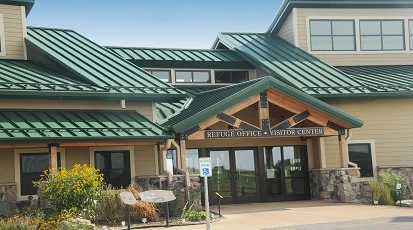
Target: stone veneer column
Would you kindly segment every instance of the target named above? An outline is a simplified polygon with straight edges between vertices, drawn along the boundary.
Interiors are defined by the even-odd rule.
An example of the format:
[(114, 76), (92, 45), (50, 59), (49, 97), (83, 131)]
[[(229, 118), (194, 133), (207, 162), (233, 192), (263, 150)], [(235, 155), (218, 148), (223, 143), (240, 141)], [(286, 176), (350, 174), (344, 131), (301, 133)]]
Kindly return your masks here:
[(338, 168), (336, 169), (310, 169), (310, 181), (311, 199), (314, 200), (326, 199), (334, 201), (344, 202), (349, 203), (370, 203), (370, 190), (368, 181), (360, 181), (360, 175), (359, 168)]

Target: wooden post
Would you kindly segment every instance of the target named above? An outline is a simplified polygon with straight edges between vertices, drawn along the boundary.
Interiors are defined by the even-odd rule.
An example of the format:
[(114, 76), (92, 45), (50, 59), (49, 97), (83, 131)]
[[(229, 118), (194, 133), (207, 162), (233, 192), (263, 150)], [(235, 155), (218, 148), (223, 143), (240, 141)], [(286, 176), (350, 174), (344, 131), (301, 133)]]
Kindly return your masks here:
[(348, 147), (347, 142), (345, 138), (345, 135), (339, 135), (338, 137), (339, 141), (339, 145), (340, 159), (341, 167), (343, 168), (347, 168), (348, 166), (349, 159), (348, 154)]
[(181, 160), (181, 169), (185, 171), (187, 171), (186, 158), (186, 141), (184, 140), (180, 140), (180, 148), (181, 158), (180, 156)]
[(260, 93), (260, 100), (258, 104), (259, 116), (260, 129), (265, 129), (269, 130), (269, 105), (267, 95), (267, 91), (264, 91)]
[(313, 139), (309, 138), (306, 140), (307, 148), (308, 164), (308, 168), (310, 169), (314, 169), (314, 158), (313, 143)]
[(58, 167), (57, 150), (57, 145), (49, 145), (49, 155), (50, 153), (49, 160), (49, 167), (54, 170), (56, 170)]

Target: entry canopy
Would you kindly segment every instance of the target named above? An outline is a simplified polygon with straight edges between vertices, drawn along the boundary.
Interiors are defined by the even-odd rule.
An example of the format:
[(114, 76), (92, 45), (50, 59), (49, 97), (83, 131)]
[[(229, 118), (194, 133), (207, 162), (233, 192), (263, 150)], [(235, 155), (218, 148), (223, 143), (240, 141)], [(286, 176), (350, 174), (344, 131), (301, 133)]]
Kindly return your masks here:
[[(345, 129), (356, 128), (363, 126), (362, 121), (334, 107), (311, 96), (284, 83), (270, 76), (208, 91), (195, 95), (191, 100), (190, 104), (184, 109), (170, 118), (161, 125), (167, 127), (177, 133), (181, 133), (181, 138), (186, 139), (191, 135), (199, 131), (205, 130), (202, 135), (209, 138), (230, 137), (250, 137), (273, 136), (323, 136), (342, 135)], [(237, 112), (253, 104), (258, 102), (260, 122), (259, 128), (232, 115)], [(269, 111), (269, 103), (288, 112), (293, 115), (291, 117), (271, 126)], [(217, 122), (223, 122), (232, 126), (238, 129), (225, 130), (225, 133), (218, 133), (214, 130), (208, 130), (208, 127)], [(305, 120), (309, 120), (310, 124), (315, 124), (313, 128), (293, 127)], [(239, 131), (248, 131), (243, 133)]]

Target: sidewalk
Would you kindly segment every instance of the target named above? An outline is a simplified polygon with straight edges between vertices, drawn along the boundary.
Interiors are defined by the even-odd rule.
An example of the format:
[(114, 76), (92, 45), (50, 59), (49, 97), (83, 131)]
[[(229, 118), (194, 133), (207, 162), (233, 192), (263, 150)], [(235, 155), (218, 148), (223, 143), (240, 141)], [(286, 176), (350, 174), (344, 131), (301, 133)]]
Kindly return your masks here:
[[(377, 218), (400, 217), (413, 217), (413, 208), (403, 208), (390, 206), (375, 206), (335, 203), (324, 201), (295, 201), (293, 202), (281, 202), (253, 204), (235, 205), (229, 205), (221, 206), (221, 212), (224, 217), (222, 220), (211, 224), (211, 230), (238, 230), (269, 229), (287, 226), (337, 222), (346, 221), (361, 220)], [(172, 230), (202, 230), (206, 229), (206, 225), (197, 225), (195, 226), (187, 226), (171, 227)], [(216, 206), (212, 206), (211, 210), (217, 212), (218, 210)], [(146, 228), (149, 229), (161, 229), (159, 228)]]

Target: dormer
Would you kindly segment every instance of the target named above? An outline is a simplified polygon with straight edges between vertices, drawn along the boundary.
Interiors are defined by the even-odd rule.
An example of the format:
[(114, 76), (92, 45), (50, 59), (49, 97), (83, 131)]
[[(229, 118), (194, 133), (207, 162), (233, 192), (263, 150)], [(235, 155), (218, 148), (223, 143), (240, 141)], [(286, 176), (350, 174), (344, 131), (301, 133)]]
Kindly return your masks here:
[(26, 50), (24, 39), (26, 36), (26, 17), (29, 12), (34, 4), (35, 0), (0, 0), (0, 59), (21, 59), (25, 60), (27, 55)]
[(269, 28), (267, 34), (280, 37), (311, 54), (332, 65), (337, 66), (360, 65), (413, 65), (413, 0), (400, 0), (396, 1), (382, 0), (361, 1), (357, 0), (343, 0), (323, 1), (309, 0), (305, 1), (293, 0), (285, 0)]

